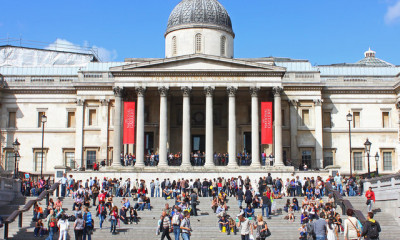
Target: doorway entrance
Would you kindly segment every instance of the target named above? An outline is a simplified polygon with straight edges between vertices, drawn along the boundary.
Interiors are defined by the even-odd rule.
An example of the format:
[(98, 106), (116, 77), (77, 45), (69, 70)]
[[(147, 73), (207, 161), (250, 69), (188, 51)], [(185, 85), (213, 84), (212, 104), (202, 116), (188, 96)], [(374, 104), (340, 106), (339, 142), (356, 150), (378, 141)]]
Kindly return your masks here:
[(152, 154), (150, 153), (154, 152), (154, 133), (152, 132), (145, 132), (145, 154)]

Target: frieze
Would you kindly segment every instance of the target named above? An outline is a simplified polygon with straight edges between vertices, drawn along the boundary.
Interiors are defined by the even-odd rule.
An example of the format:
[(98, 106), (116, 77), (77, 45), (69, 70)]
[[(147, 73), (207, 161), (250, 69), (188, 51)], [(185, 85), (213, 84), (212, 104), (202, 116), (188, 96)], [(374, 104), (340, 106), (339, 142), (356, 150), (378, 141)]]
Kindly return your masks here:
[(252, 73), (246, 72), (114, 72), (113, 75), (120, 77), (142, 76), (149, 77), (159, 77), (163, 79), (167, 78), (169, 79), (172, 77), (192, 77), (190, 78), (197, 77), (213, 77), (226, 76), (239, 77), (237, 76), (244, 77), (266, 77), (264, 76), (271, 77), (283, 77), (284, 72), (250, 72)]
[(9, 90), (6, 92), (9, 92), (13, 94), (76, 94), (76, 90)]
[(326, 94), (393, 94), (396, 93), (392, 90), (324, 90), (323, 93)]

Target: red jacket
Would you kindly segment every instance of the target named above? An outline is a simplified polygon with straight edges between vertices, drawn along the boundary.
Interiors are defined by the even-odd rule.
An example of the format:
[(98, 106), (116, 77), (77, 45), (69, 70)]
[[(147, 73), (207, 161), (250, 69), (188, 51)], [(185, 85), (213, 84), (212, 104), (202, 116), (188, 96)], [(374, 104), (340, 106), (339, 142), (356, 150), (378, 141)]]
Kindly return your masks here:
[(374, 204), (375, 202), (375, 195), (373, 191), (367, 190), (365, 195), (368, 200), (373, 200)]

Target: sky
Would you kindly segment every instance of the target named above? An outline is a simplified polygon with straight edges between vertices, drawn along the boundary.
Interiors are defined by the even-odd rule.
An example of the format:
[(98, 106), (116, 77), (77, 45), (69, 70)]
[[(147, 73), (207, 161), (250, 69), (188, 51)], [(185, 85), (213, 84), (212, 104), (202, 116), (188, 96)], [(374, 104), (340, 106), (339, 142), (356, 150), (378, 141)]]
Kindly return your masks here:
[[(235, 58), (267, 57), (272, 56), (299, 59), (307, 59), (314, 65), (341, 63), (353, 63), (363, 58), (363, 54), (369, 47), (377, 53), (377, 57), (396, 65), (400, 65), (400, 0), (220, 0), (231, 16), (235, 35)], [(0, 45), (10, 44), (53, 49), (56, 43), (69, 45), (79, 49), (83, 46), (96, 47), (102, 61), (122, 61), (126, 58), (136, 58), (143, 57), (160, 58), (164, 57), (164, 36), (169, 14), (181, 0), (116, 0), (112, 1), (98, 0), (42, 0), (36, 1), (21, 0), (17, 1), (3, 1), (0, 17)], [(6, 39), (22, 39), (13, 42)]]

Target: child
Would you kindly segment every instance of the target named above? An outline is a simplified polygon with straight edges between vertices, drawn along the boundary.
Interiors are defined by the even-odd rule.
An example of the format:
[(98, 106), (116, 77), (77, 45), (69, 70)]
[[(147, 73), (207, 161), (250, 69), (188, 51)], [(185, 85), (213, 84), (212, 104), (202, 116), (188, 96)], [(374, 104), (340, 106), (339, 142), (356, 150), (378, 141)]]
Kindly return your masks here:
[(292, 222), (294, 222), (295, 218), (294, 220), (294, 212), (293, 207), (290, 206), (288, 212), (288, 220)]
[(162, 215), (158, 221), (158, 226), (156, 231), (156, 235), (160, 235), (162, 221), (163, 219)]
[(301, 224), (303, 225), (299, 228), (300, 234), (300, 235), (299, 239), (302, 240), (307, 240), (307, 229), (305, 224)]
[(42, 230), (44, 225), (43, 224), (41, 219), (38, 219), (35, 225), (34, 234), (35, 238), (36, 236), (37, 238), (39, 233), (41, 238), (43, 235)]

